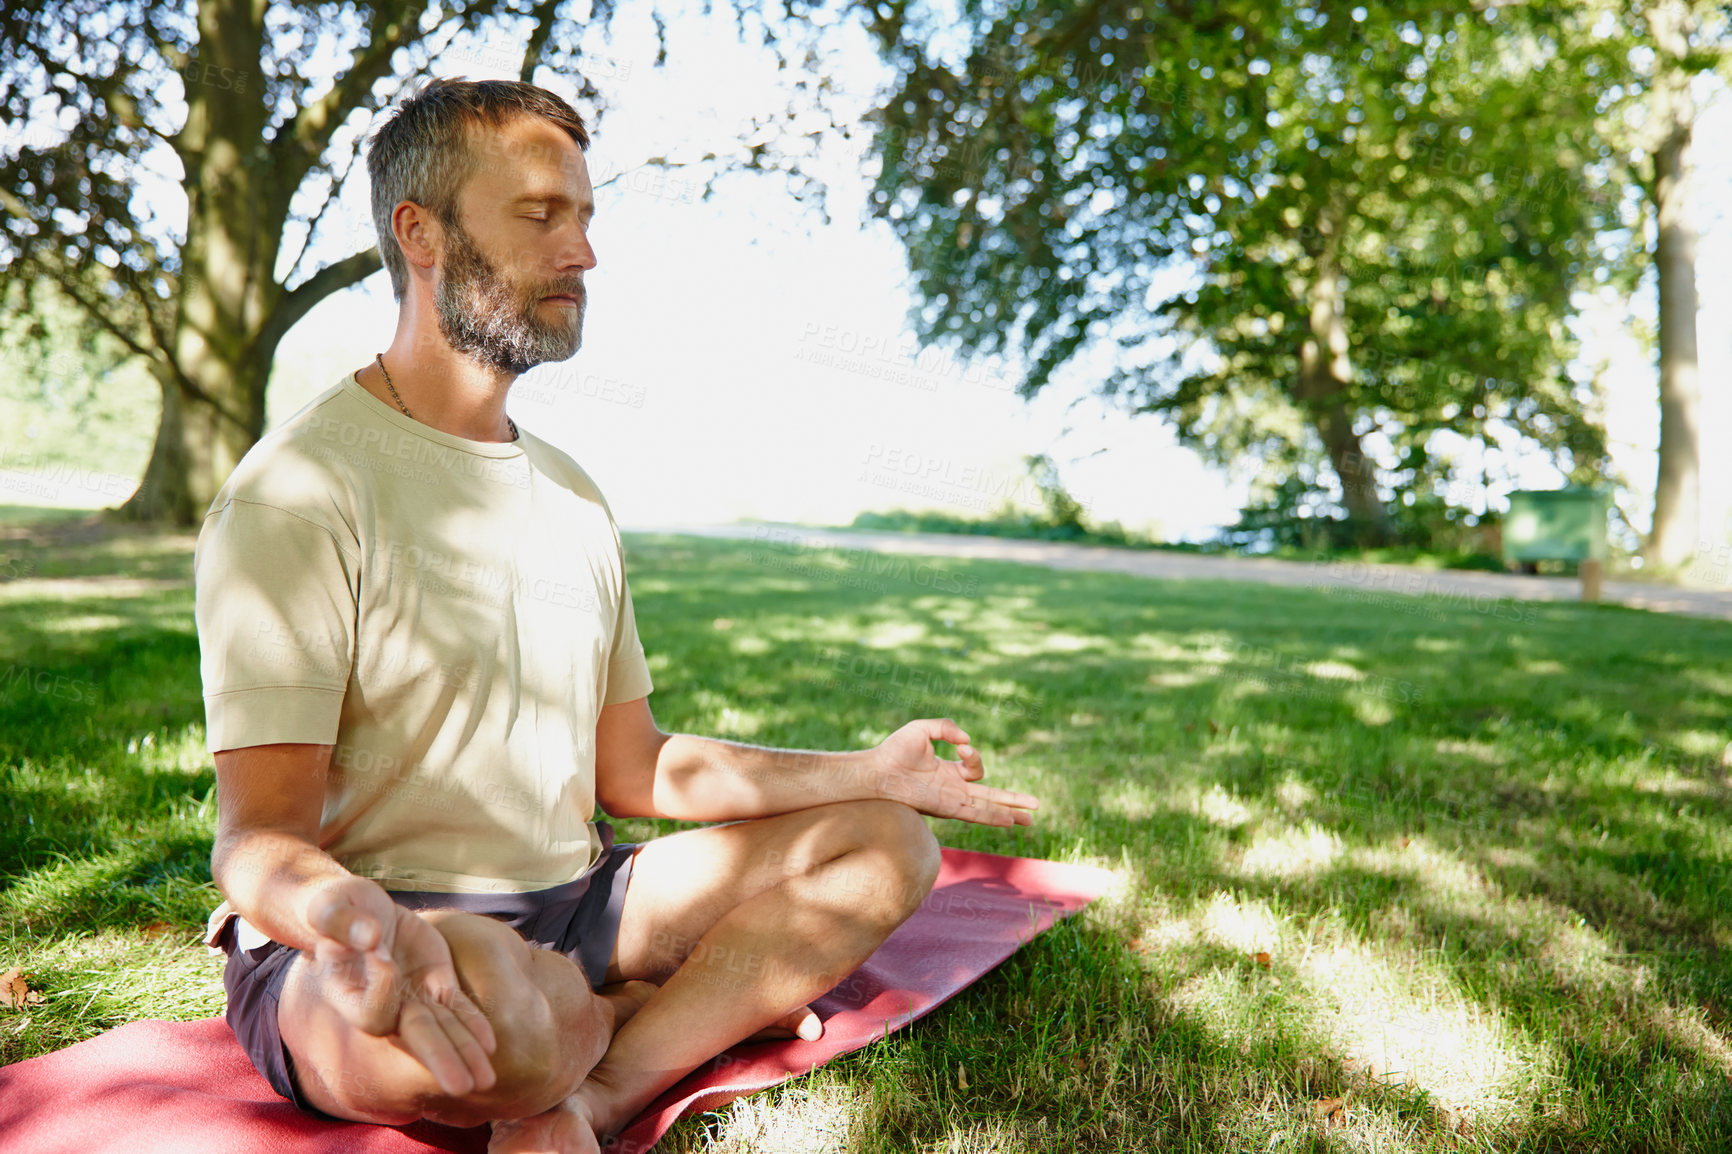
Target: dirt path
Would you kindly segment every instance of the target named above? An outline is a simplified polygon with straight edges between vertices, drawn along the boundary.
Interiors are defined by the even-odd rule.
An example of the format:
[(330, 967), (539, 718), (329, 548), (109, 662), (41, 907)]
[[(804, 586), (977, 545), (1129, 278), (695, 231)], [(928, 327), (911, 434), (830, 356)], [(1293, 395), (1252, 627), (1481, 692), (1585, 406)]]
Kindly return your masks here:
[[(630, 531), (759, 540), (780, 545), (869, 550), (882, 553), (1009, 561), (1057, 569), (1114, 572), (1159, 579), (1240, 581), (1361, 590), (1368, 596), (1389, 594), (1434, 595), (1485, 605), (1498, 601), (1576, 601), (1581, 593), (1578, 579), (1453, 570), (1422, 570), (1404, 566), (1338, 562), (1305, 562), (1129, 549), (966, 535), (862, 532), (782, 526), (746, 524), (727, 526), (643, 526)], [(1732, 621), (1732, 589), (1700, 589), (1626, 581), (1606, 581), (1602, 599), (1632, 608)]]

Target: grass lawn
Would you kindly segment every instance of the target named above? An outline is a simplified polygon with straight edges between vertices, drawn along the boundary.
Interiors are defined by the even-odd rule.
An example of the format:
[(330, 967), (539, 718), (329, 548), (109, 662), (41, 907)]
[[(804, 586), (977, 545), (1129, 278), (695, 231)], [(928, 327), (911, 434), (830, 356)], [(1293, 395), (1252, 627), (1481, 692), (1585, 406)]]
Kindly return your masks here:
[[(1473, 606), (1391, 596), (1372, 603), (1309, 589), (1052, 572), (1008, 564), (769, 550), (749, 542), (628, 537), (629, 561), (663, 727), (808, 749), (863, 746), (915, 715), (953, 715), (975, 736), (994, 780), (1046, 800), (1035, 829), (1015, 833), (939, 823), (946, 845), (1105, 864), (1123, 881), (1117, 893), (1043, 937), (923, 1022), (794, 1083), (677, 1127), (666, 1150), (769, 1150), (1725, 1150), (1732, 1131), (1732, 625), (1580, 604)], [(62, 517), (0, 516), (0, 970), (21, 966), (41, 1003), (0, 1011), (0, 1061), (17, 1061), (140, 1017), (191, 1018), (220, 1012), (219, 964), (196, 941), (215, 894), (206, 862), (215, 813), (193, 631), (189, 535), (81, 532)], [(624, 822), (622, 838), (653, 836), (656, 823)]]

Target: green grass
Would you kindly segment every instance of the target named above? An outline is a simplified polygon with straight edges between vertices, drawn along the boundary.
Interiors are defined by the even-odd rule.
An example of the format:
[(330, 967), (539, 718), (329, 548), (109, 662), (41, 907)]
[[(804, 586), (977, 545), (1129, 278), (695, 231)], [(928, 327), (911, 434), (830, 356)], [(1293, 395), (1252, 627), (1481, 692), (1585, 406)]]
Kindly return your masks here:
[[(1372, 603), (1299, 587), (1169, 582), (958, 561), (877, 564), (858, 552), (784, 551), (743, 542), (630, 537), (628, 560), (663, 726), (797, 748), (846, 748), (876, 741), (912, 715), (955, 715), (984, 749), (992, 779), (1046, 800), (1035, 829), (1013, 833), (939, 822), (946, 845), (1096, 863), (1116, 871), (1120, 887), (919, 1023), (807, 1077), (675, 1128), (667, 1150), (1353, 1150), (1714, 1151), (1732, 1130), (1732, 755), (1732, 625), (1577, 604), (1472, 606), (1391, 596)], [(20, 964), (47, 1000), (0, 1016), (0, 1060), (14, 1061), (140, 1017), (202, 1017), (221, 1007), (218, 965), (196, 942), (212, 891), (205, 862), (213, 815), (188, 588), (189, 539), (136, 534), (81, 541), (40, 525), (0, 541), (17, 578), (0, 584), (0, 768), (9, 802), (0, 818), (0, 969)], [(625, 821), (621, 837), (642, 838), (675, 826)]]

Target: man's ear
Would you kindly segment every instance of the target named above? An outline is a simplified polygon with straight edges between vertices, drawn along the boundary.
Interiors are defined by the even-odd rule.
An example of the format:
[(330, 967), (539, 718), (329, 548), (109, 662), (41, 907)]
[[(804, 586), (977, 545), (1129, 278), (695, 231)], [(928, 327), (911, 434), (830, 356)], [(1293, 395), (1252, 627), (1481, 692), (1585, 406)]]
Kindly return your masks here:
[(408, 263), (421, 269), (432, 269), (443, 244), (443, 230), (439, 221), (431, 211), (411, 201), (405, 200), (397, 204), (391, 216), (392, 231)]

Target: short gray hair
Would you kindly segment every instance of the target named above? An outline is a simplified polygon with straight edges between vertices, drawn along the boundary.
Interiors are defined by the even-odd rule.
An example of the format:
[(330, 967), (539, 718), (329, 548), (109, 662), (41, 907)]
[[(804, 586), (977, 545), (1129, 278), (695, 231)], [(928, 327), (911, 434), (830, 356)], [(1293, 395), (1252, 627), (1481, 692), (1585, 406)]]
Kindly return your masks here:
[(434, 78), (415, 90), (371, 136), (367, 159), (373, 215), (382, 262), (390, 275), (394, 295), (400, 303), (408, 285), (407, 263), (390, 223), (396, 206), (406, 200), (426, 208), (448, 227), (456, 223), (459, 191), (481, 163), (469, 131), (472, 126), (498, 127), (518, 116), (539, 117), (566, 131), (581, 149), (587, 150), (590, 138), (581, 116), (561, 97), (545, 89), (519, 81)]

